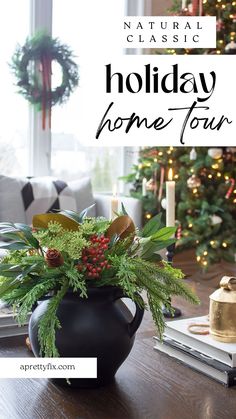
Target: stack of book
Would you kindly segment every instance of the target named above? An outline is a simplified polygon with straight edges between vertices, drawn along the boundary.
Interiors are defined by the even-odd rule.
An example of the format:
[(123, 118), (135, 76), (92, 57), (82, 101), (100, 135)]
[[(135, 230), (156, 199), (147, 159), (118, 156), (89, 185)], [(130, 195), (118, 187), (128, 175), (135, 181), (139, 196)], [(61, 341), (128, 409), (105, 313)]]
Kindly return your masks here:
[[(12, 309), (8, 307), (4, 307), (0, 302), (0, 339), (3, 338), (14, 336), (23, 335), (27, 335), (28, 331), (28, 320), (23, 326), (19, 327), (13, 315)], [(28, 319), (29, 321), (29, 317), (28, 315)]]
[(205, 316), (186, 319), (167, 322), (162, 343), (158, 338), (154, 336), (155, 342), (154, 350), (155, 349), (179, 361), (185, 365), (194, 369), (222, 383), (228, 387), (232, 386), (236, 384), (236, 343), (223, 343), (215, 340), (209, 335), (196, 335), (189, 332), (188, 327), (190, 324), (203, 323), (209, 323), (208, 317)]

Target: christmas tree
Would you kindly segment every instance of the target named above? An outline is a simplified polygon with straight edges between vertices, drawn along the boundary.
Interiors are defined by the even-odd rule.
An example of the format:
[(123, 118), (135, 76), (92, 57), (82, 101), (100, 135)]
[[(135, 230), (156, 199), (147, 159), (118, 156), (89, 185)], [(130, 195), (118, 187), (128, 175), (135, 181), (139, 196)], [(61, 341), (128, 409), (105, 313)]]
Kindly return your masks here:
[(143, 223), (161, 211), (165, 212), (166, 203), (165, 194), (165, 184), (169, 168), (173, 169), (176, 186), (176, 223), (178, 227), (177, 234), (177, 250), (192, 247), (196, 249), (196, 259), (204, 269), (210, 265), (223, 259), (231, 262), (235, 262), (236, 246), (236, 186), (235, 182), (236, 176), (236, 148), (208, 148), (204, 147), (194, 148), (179, 147), (175, 148), (171, 147), (149, 147), (141, 149), (138, 163), (133, 168), (133, 172), (125, 178), (127, 182), (132, 182), (131, 195), (142, 200), (143, 206)]
[(236, 1), (228, 0), (174, 0), (171, 8), (168, 12), (174, 15), (201, 16), (216, 16), (216, 24), (217, 42), (216, 49), (213, 50), (195, 49), (190, 50), (186, 49), (171, 49), (166, 52), (173, 54), (202, 54), (206, 53), (211, 54), (236, 54)]

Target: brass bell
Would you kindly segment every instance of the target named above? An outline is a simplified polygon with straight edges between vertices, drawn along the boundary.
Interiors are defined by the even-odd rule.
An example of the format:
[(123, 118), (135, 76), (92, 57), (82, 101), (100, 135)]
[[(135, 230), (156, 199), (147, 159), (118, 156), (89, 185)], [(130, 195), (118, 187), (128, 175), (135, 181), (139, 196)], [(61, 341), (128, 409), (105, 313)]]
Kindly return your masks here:
[(216, 340), (223, 342), (232, 343), (236, 343), (236, 277), (232, 277), (224, 276), (220, 282), (220, 288), (210, 295), (210, 311), (209, 315), (210, 323), (210, 333), (212, 337)]

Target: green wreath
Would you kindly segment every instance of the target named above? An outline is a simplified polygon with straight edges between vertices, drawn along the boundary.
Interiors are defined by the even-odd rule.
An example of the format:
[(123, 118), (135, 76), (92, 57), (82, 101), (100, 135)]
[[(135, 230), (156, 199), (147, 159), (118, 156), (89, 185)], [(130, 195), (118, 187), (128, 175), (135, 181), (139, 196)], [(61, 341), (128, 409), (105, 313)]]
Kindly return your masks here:
[[(50, 108), (58, 103), (61, 104), (67, 100), (78, 84), (78, 66), (72, 59), (73, 55), (68, 46), (60, 43), (58, 39), (54, 39), (46, 34), (38, 33), (33, 37), (27, 39), (25, 45), (21, 46), (17, 46), (16, 50), (12, 58), (12, 68), (17, 80), (17, 84), (19, 91), (31, 104), (35, 105), (41, 110)], [(62, 73), (62, 81), (60, 85), (54, 89), (51, 89), (51, 65), (52, 61), (56, 61), (60, 65)]]

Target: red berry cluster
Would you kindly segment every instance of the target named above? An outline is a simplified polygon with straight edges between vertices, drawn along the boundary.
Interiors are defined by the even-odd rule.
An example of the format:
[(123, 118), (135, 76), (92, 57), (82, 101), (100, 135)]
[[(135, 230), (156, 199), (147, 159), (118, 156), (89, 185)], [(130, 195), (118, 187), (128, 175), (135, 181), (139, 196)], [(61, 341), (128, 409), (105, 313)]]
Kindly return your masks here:
[(101, 273), (104, 269), (110, 269), (111, 266), (105, 256), (105, 252), (108, 248), (108, 246), (110, 239), (103, 236), (105, 235), (93, 235), (90, 239), (91, 245), (83, 250), (82, 255), (82, 264), (77, 264), (77, 269), (80, 271), (84, 271), (89, 279), (97, 279), (100, 277)]

